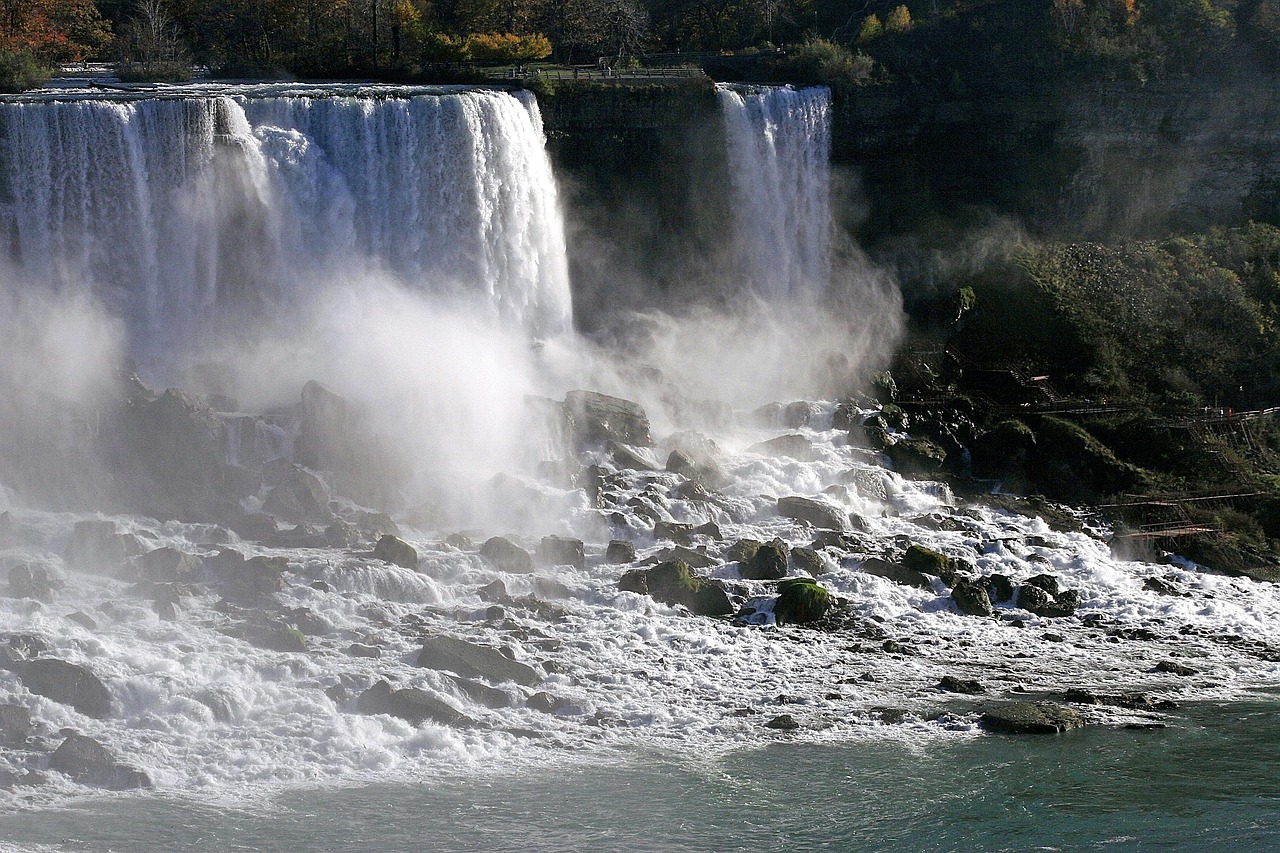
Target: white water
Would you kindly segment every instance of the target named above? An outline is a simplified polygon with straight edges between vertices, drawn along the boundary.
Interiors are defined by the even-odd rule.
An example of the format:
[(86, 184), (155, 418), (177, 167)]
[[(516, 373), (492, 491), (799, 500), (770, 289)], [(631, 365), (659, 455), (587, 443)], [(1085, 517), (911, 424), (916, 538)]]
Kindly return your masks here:
[(455, 299), (533, 337), (552, 337), (572, 327), (563, 225), (536, 104), (531, 95), (472, 90), (408, 97), (309, 97), (306, 89), (282, 97), (271, 91), (235, 96), (195, 92), (183, 97), (115, 102), (88, 99), (0, 104), (0, 166), (8, 193), (0, 205), (0, 228), (22, 279), (91, 293), (130, 324), (133, 352), (143, 356), (167, 355), (215, 321), (265, 315), (282, 316), (338, 276), (387, 275), (406, 288)]
[(740, 272), (766, 300), (821, 294), (831, 281), (831, 218), (829, 164), (830, 136), (830, 91), (825, 87), (751, 87), (721, 85), (716, 88), (725, 123), (733, 196), (734, 248)]
[[(285, 587), (257, 618), (220, 606), (218, 587), (195, 585), (172, 620), (162, 618), (114, 565), (74, 567), (64, 558), (76, 515), (34, 511), (0, 490), (0, 509), (11, 509), (14, 528), (0, 537), (0, 580), (21, 564), (44, 568), (63, 585), (48, 604), (0, 595), (1, 630), (37, 636), (52, 656), (89, 666), (109, 685), (117, 713), (98, 721), (27, 690), (15, 674), (0, 669), (0, 704), (21, 704), (38, 723), (28, 744), (0, 750), (0, 771), (42, 770), (66, 727), (93, 736), (120, 760), (149, 772), (158, 790), (212, 800), (251, 799), (283, 787), (429, 778), (655, 745), (700, 755), (792, 737), (814, 741), (970, 736), (977, 714), (934, 688), (942, 674), (980, 678), (994, 691), (1143, 688), (1174, 698), (1229, 698), (1276, 682), (1280, 666), (1223, 637), (1278, 644), (1280, 597), (1275, 588), (1178, 567), (1116, 561), (1098, 537), (1051, 532), (1043, 522), (983, 510), (957, 511), (944, 487), (905, 481), (832, 428), (829, 402), (802, 432), (816, 444), (812, 462), (763, 457), (745, 448), (780, 431), (726, 424), (717, 435), (729, 485), (711, 502), (681, 498), (674, 473), (624, 473), (598, 508), (579, 490), (536, 482), (531, 551), (542, 533), (571, 534), (587, 541), (587, 567), (540, 566), (531, 574), (506, 573), (442, 539), (454, 529), (401, 517), (405, 536), (422, 557), (418, 572), (384, 564), (360, 549), (265, 548), (216, 526), (116, 517), (149, 548), (170, 546), (209, 557), (219, 545), (288, 559)], [(475, 297), (490, 317), (535, 334), (568, 326), (562, 238), (531, 103), (497, 93), (315, 100), (275, 92), (260, 98), (5, 106), (8, 147), (25, 138), (7, 212), (25, 274), (92, 291), (151, 341), (201, 323), (230, 303), (289, 304), (335, 265), (377, 266), (406, 287)], [(351, 387), (411, 389), (421, 405), (380, 425), (434, 433), (411, 447), (436, 464), (458, 464), (447, 452), (500, 464), (499, 438), (475, 429), (496, 419), (495, 407), (520, 408), (528, 347), (502, 357), (502, 343), (469, 326), (432, 326), (434, 306), (396, 293), (372, 298), (349, 294), (272, 358), (248, 359), (276, 375), (297, 346), (329, 351)], [(822, 496), (866, 527), (844, 546), (824, 549), (825, 587), (848, 600), (859, 621), (910, 647), (911, 654), (885, 654), (878, 636), (739, 626), (687, 615), (616, 587), (623, 570), (601, 559), (609, 538), (632, 539), (643, 562), (671, 546), (655, 537), (655, 520), (720, 524), (724, 539), (696, 538), (713, 562), (707, 573), (738, 585), (743, 597), (768, 593), (768, 585), (742, 581), (724, 552), (739, 536), (811, 545), (813, 531), (773, 514), (778, 496)], [(800, 101), (825, 116), (823, 93), (721, 93), (742, 108), (734, 139), (761, 136), (742, 173), (773, 194), (803, 188), (794, 202), (761, 203), (743, 220), (779, 245), (746, 260), (761, 295), (785, 298), (821, 292), (826, 255), (825, 118), (801, 141), (775, 124), (752, 125), (748, 112)], [(1154, 631), (1156, 640), (1119, 643), (1082, 618), (1044, 620), (1003, 604), (999, 620), (961, 616), (939, 582), (927, 590), (901, 587), (861, 571), (864, 558), (900, 552), (902, 536), (1020, 581), (1048, 570), (1082, 592), (1081, 615)], [(444, 674), (412, 665), (423, 635), (446, 634), (505, 649), (545, 674), (537, 688), (497, 685), (510, 702), (480, 705)], [(478, 722), (468, 729), (356, 713), (355, 697), (379, 677), (428, 691)], [(262, 461), (289, 447), (290, 433), (274, 421), (237, 419), (228, 458)], [(97, 793), (50, 772), (44, 785), (0, 790), (0, 808), (41, 807)], [(274, 652), (244, 639), (245, 620), (266, 617), (307, 626), (307, 652)], [(1187, 658), (1202, 674), (1186, 680), (1151, 672), (1154, 661)], [(513, 599), (494, 615), (478, 590), (497, 579)], [(760, 723), (785, 711), (806, 727), (797, 735), (779, 735)], [(1190, 595), (1168, 598), (1142, 588), (1150, 576), (1166, 577)], [(800, 141), (812, 157), (785, 183), (781, 168)], [(163, 125), (184, 143), (142, 146)], [(348, 654), (353, 641), (381, 648), (378, 660)], [(550, 714), (528, 700), (537, 689), (559, 700)], [(684, 424), (654, 411), (660, 437)], [(509, 529), (496, 522), (469, 535), (476, 542)], [(886, 725), (883, 707), (908, 711), (902, 725)], [(465, 418), (439, 400), (466, 397)], [(45, 211), (32, 225), (12, 213)], [(38, 142), (61, 154), (47, 163)], [(379, 209), (388, 196), (399, 217)]]

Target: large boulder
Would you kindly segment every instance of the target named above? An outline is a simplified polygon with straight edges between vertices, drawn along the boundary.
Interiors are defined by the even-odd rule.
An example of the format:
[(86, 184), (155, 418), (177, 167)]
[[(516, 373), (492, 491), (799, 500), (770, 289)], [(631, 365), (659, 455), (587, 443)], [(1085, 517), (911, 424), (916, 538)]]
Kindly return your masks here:
[(811, 580), (796, 578), (782, 581), (778, 586), (779, 595), (774, 606), (774, 614), (777, 624), (806, 624), (820, 621), (831, 606), (831, 599), (827, 590)]
[(902, 563), (906, 568), (925, 574), (933, 575), (941, 578), (950, 584), (958, 567), (956, 561), (937, 551), (918, 545), (909, 546), (903, 556)]
[(642, 406), (631, 401), (591, 391), (575, 390), (566, 394), (565, 405), (572, 423), (572, 431), (576, 445), (581, 448), (610, 441), (620, 444), (648, 447), (652, 444), (649, 419)]
[(0, 745), (13, 746), (20, 745), (26, 741), (33, 727), (29, 711), (24, 707), (13, 704), (0, 704)]
[(777, 508), (779, 515), (805, 522), (816, 528), (829, 530), (842, 531), (848, 526), (846, 513), (834, 506), (825, 502), (798, 496), (791, 496), (778, 499)]
[(1001, 705), (984, 713), (979, 722), (984, 729), (997, 732), (1019, 734), (1056, 734), (1084, 726), (1083, 720), (1073, 711), (1059, 706), (1046, 703), (1014, 702)]
[(549, 535), (540, 540), (539, 557), (541, 563), (548, 566), (567, 565), (580, 569), (585, 568), (585, 553), (583, 540), (574, 538)]
[(224, 584), (223, 592), (227, 598), (244, 603), (254, 603), (283, 590), (283, 577), (288, 568), (288, 559), (283, 556), (270, 557), (261, 555), (248, 559), (234, 549), (222, 549), (205, 563), (209, 571)]
[(23, 663), (20, 674), (23, 685), (31, 692), (72, 707), (84, 715), (95, 718), (105, 718), (113, 712), (113, 701), (109, 690), (97, 676), (84, 666), (53, 658), (37, 658)]
[(409, 475), (410, 466), (391, 449), (392, 445), (376, 433), (365, 410), (315, 380), (307, 382), (301, 392), (300, 411), (300, 433), (295, 449), (295, 457), (299, 463), (311, 469), (331, 472), (334, 485), (339, 492), (363, 504), (382, 507), (396, 502)]
[(426, 691), (416, 688), (394, 689), (386, 680), (380, 680), (360, 695), (357, 701), (357, 709), (363, 715), (386, 714), (400, 718), (417, 725), (427, 721), (462, 727), (473, 725), (473, 721), (451, 705)]
[(862, 563), (862, 570), (867, 573), (890, 580), (901, 585), (912, 586), (923, 589), (932, 589), (932, 582), (928, 576), (916, 570), (908, 568), (900, 564), (894, 563), (877, 558), (869, 558)]
[(317, 476), (297, 465), (288, 465), (280, 471), (276, 485), (269, 492), (263, 506), (264, 511), (293, 523), (329, 524), (334, 517), (329, 505), (329, 490)]
[(151, 787), (151, 780), (145, 772), (117, 762), (108, 750), (97, 741), (84, 735), (72, 734), (63, 741), (49, 758), (49, 769), (63, 773), (82, 784), (118, 790), (145, 788)]
[(691, 431), (683, 431), (668, 436), (663, 443), (665, 447), (671, 448), (667, 461), (666, 468), (710, 489), (720, 489), (731, 480), (720, 462), (721, 450), (715, 442), (700, 433)]
[(186, 553), (175, 548), (166, 546), (158, 549), (154, 549), (134, 559), (142, 579), (158, 582), (186, 582), (198, 576), (203, 560), (197, 555)]
[(533, 571), (534, 567), (532, 556), (526, 551), (504, 537), (496, 536), (485, 541), (479, 551), (480, 555), (500, 570), (512, 573), (528, 573)]
[(58, 583), (50, 577), (46, 569), (42, 567), (19, 564), (11, 569), (8, 575), (8, 594), (15, 598), (27, 598), (46, 603), (51, 603), (53, 599), (53, 591)]
[(739, 563), (739, 573), (742, 578), (750, 580), (774, 580), (784, 578), (788, 570), (787, 551), (784, 543), (777, 539), (760, 545), (750, 557)]
[(647, 570), (636, 570), (625, 574), (619, 582), (619, 589), (648, 595), (661, 603), (684, 606), (696, 615), (717, 616), (730, 615), (735, 611), (722, 582), (697, 576), (687, 564), (678, 560), (670, 560)]
[(754, 444), (746, 448), (747, 452), (755, 453), (764, 456), (779, 458), (789, 458), (804, 462), (812, 461), (814, 457), (812, 441), (802, 435), (796, 434), (787, 434), (765, 441)]
[(374, 558), (408, 569), (416, 570), (418, 566), (418, 555), (416, 549), (403, 540), (387, 533), (379, 539), (374, 548)]
[(142, 554), (146, 549), (135, 534), (120, 533), (114, 521), (89, 519), (80, 521), (75, 524), (64, 556), (67, 563), (78, 570), (102, 574), (115, 574), (128, 558)]
[(636, 561), (636, 551), (633, 543), (623, 540), (611, 540), (608, 545), (606, 550), (605, 557), (606, 561), (611, 564), (627, 564)]
[(918, 477), (927, 477), (936, 475), (942, 470), (947, 457), (946, 450), (929, 438), (908, 438), (891, 443), (884, 447), (883, 451), (893, 463), (894, 469), (905, 476)]
[(449, 671), (464, 677), (482, 677), (494, 682), (513, 681), (526, 687), (540, 683), (543, 677), (531, 666), (512, 660), (497, 649), (473, 644), (460, 639), (444, 636), (438, 636), (426, 639), (416, 661), (417, 666), (433, 669)]
[(1076, 590), (1063, 590), (1055, 596), (1046, 591), (1043, 586), (1026, 583), (1018, 588), (1016, 602), (1017, 606), (1039, 616), (1047, 618), (1060, 618), (1074, 615), (1080, 603), (1080, 593)]
[(980, 583), (968, 580), (959, 580), (954, 583), (951, 593), (952, 598), (958, 609), (965, 614), (983, 617), (989, 617), (995, 613), (986, 587)]

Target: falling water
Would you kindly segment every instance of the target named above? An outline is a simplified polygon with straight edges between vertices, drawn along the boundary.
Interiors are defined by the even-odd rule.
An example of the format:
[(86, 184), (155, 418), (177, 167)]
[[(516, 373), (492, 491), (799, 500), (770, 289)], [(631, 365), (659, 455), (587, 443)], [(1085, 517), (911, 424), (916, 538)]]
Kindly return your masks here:
[(408, 97), (254, 97), (222, 95), (112, 102), (97, 100), (0, 104), (0, 188), (0, 227), (22, 276), (88, 292), (128, 321), (137, 355), (161, 354), (215, 320), (247, 310), (259, 315), (301, 299), (337, 271), (387, 273), (409, 288), (478, 303), (490, 316), (539, 338), (568, 330), (571, 318), (563, 226), (537, 107), (532, 97), (483, 90)]
[(717, 92), (725, 122), (733, 194), (735, 251), (739, 274), (749, 280), (763, 297), (775, 299), (822, 293), (831, 278), (831, 213), (829, 192), (830, 90), (824, 87), (807, 88), (719, 86)]

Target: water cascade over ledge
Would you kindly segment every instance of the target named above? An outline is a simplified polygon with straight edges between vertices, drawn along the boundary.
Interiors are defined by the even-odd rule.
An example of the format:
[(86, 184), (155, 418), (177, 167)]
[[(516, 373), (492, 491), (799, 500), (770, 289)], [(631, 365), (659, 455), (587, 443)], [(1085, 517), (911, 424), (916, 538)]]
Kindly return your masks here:
[(0, 104), (0, 188), (0, 229), (23, 278), (88, 291), (128, 323), (136, 353), (149, 356), (190, 335), (208, 321), (246, 310), (254, 313), (306, 299), (309, 291), (337, 273), (385, 273), (408, 288), (456, 298), (534, 337), (549, 337), (570, 329), (571, 315), (564, 231), (536, 102), (530, 93), (463, 91), (390, 97), (320, 96), (250, 92), (246, 95), (204, 95), (129, 101), (81, 100)]
[(804, 88), (723, 85), (716, 88), (725, 122), (733, 195), (733, 237), (738, 275), (750, 282), (767, 300), (821, 293), (831, 280), (831, 220), (829, 165), (830, 139), (830, 90), (825, 87)]

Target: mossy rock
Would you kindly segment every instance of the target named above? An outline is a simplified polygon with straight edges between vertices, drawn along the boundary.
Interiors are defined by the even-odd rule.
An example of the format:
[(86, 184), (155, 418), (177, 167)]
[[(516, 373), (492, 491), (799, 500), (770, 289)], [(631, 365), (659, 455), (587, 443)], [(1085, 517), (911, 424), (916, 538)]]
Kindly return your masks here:
[(739, 564), (739, 572), (742, 578), (750, 580), (776, 580), (786, 576), (788, 563), (786, 546), (780, 540), (776, 540), (760, 545), (752, 556)]
[(821, 620), (831, 606), (831, 597), (827, 590), (813, 581), (806, 579), (790, 579), (782, 581), (779, 585), (779, 595), (774, 607), (774, 613), (777, 624), (808, 624)]
[(947, 452), (940, 446), (928, 438), (911, 438), (896, 442), (884, 448), (884, 452), (888, 456), (899, 473), (908, 476), (934, 476), (941, 470), (946, 462)]
[(386, 533), (377, 542), (374, 549), (374, 558), (408, 569), (416, 569), (418, 565), (418, 555), (416, 549), (400, 538)]
[(697, 615), (712, 616), (731, 615), (735, 610), (722, 583), (697, 576), (686, 562), (671, 559), (648, 570), (636, 570), (625, 574), (619, 583), (619, 588), (628, 591), (644, 593), (664, 604), (684, 606)]
[(757, 540), (749, 539), (741, 539), (732, 545), (726, 552), (725, 559), (729, 562), (745, 562), (751, 559), (763, 544), (763, 543)]
[(925, 574), (939, 577), (949, 584), (953, 581), (958, 566), (955, 560), (939, 552), (920, 545), (911, 545), (906, 551), (902, 559), (903, 566), (911, 570)]

